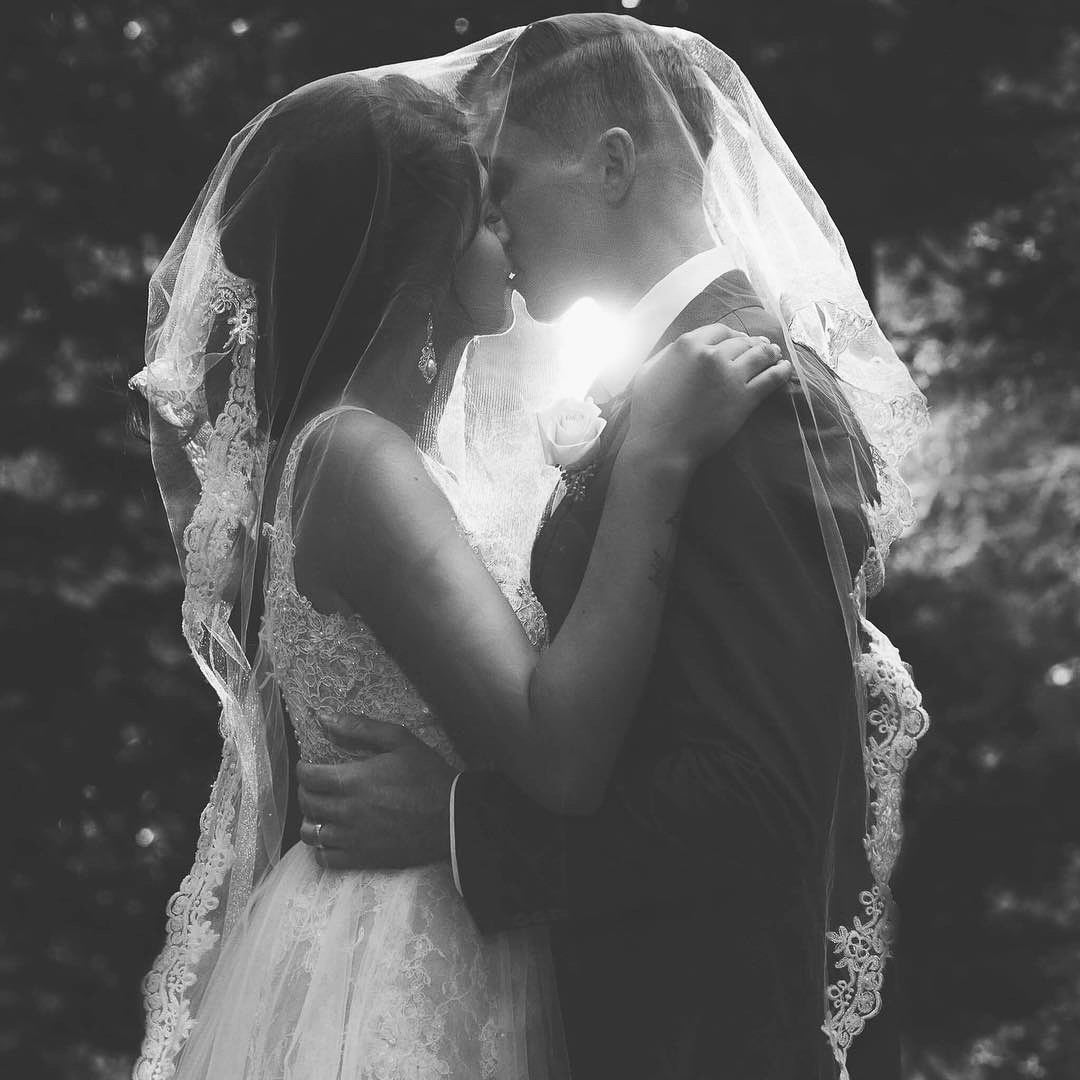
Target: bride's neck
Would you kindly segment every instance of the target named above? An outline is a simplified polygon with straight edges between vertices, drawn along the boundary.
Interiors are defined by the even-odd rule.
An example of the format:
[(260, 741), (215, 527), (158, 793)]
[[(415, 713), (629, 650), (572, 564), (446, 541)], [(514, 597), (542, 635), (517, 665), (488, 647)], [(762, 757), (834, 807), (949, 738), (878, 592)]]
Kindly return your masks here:
[(437, 367), (437, 377), (430, 385), (424, 380), (419, 368), (420, 354), (410, 358), (401, 358), (401, 362), (410, 365), (408, 370), (401, 373), (402, 377), (384, 385), (384, 393), (367, 391), (361, 404), (402, 429), (412, 438), (417, 438), (422, 426), (428, 426), (439, 418), (431, 416), (432, 407), (441, 411), (452, 386), (465, 349), (475, 333), (472, 323), (456, 305), (447, 305), (444, 310), (434, 313), (432, 339)]

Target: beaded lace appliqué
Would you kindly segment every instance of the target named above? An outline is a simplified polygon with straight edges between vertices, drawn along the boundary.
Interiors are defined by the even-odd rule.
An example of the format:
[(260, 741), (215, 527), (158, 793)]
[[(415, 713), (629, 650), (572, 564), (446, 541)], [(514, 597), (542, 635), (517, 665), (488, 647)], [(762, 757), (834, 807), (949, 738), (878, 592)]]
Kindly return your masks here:
[(282, 474), (273, 525), (264, 527), (270, 538), (264, 634), (304, 760), (321, 762), (342, 760), (343, 756), (329, 741), (323, 722), (337, 712), (359, 711), (372, 718), (397, 721), (459, 768), (462, 764), (449, 739), (420, 696), (376, 638), (359, 618), (318, 612), (296, 586), (293, 570), (295, 547), (292, 526), (292, 494), (299, 459), (306, 439), (317, 425), (341, 409), (315, 417), (298, 435), (290, 448)]

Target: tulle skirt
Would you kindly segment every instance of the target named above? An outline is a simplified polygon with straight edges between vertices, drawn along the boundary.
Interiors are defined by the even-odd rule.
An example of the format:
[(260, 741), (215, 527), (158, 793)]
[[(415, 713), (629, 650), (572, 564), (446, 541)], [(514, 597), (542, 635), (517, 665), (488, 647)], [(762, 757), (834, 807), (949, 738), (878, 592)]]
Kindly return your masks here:
[(178, 1064), (177, 1080), (475, 1080), (565, 1080), (568, 1074), (546, 930), (537, 927), (481, 938), (454, 886), (449, 866), (442, 864), (402, 871), (342, 872), (319, 868), (309, 847), (297, 843), (254, 893), (246, 914), (223, 948)]

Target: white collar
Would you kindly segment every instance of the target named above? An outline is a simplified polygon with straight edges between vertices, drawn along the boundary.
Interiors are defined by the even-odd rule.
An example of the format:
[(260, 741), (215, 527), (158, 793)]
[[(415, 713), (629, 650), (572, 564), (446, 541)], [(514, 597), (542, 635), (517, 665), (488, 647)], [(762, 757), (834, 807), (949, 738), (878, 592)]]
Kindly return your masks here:
[(627, 315), (626, 349), (598, 377), (591, 392), (596, 402), (601, 403), (625, 390), (656, 344), (686, 306), (717, 278), (735, 269), (736, 265), (725, 248), (716, 246), (694, 256), (677, 266), (651, 288), (634, 306)]

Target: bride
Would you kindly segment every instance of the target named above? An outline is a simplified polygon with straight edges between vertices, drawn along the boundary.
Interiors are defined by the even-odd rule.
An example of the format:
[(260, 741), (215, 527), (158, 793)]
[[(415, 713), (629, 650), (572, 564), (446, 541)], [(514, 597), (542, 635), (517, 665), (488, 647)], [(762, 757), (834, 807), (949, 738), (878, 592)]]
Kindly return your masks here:
[[(147, 1032), (135, 1075), (147, 1078), (561, 1077), (567, 1074), (546, 938), (538, 927), (481, 938), (454, 886), (448, 864), (346, 873), (326, 868), (307, 844), (295, 844), (280, 858), (288, 803), (291, 736), (307, 762), (339, 760), (327, 726), (335, 713), (356, 712), (405, 727), (452, 762), (493, 762), (542, 805), (568, 813), (588, 806), (582, 777), (595, 763), (564, 752), (567, 733), (629, 718), (652, 649), (662, 596), (649, 580), (650, 552), (664, 549), (690, 475), (791, 372), (775, 347), (717, 325), (685, 336), (657, 357), (636, 381), (630, 434), (620, 452), (593, 562), (557, 648), (544, 653), (545, 616), (497, 531), (469, 519), (470, 500), (440, 456), (434, 433), (469, 339), (506, 330), (512, 321), (510, 269), (500, 241), (501, 222), (460, 116), (443, 97), (397, 74), (325, 78), (274, 103), (234, 137), (151, 284), (146, 367), (132, 382), (148, 399), (154, 465), (185, 577), (182, 629), (221, 702), (222, 764), (201, 824), (196, 862), (169, 905), (166, 944), (146, 981)], [(403, 624), (393, 598), (411, 587), (407, 568), (437, 550), (451, 577), (425, 598), (431, 625)], [(464, 639), (488, 643), (482, 664), (460, 664)], [(637, 612), (613, 631), (606, 606), (616, 602)]]

